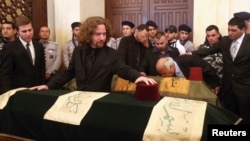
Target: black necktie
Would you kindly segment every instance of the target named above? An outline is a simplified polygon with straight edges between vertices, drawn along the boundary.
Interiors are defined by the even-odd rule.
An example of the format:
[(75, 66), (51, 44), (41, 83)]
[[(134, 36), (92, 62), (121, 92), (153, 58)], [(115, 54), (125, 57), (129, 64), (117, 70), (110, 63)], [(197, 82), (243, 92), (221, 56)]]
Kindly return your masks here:
[(33, 61), (31, 53), (29, 46), (30, 45), (29, 42), (26, 44), (26, 49), (30, 59), (33, 65)]
[(86, 60), (86, 67), (85, 67), (87, 75), (90, 74), (90, 73), (92, 69), (95, 58), (95, 51), (96, 50), (92, 49), (88, 51), (87, 50), (86, 58), (85, 62)]

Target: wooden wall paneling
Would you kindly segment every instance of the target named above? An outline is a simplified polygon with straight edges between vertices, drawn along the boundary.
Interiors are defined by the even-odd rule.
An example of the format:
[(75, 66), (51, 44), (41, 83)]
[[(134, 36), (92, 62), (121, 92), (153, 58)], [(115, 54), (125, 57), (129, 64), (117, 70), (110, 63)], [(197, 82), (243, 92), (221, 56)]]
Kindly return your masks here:
[(149, 2), (150, 8), (150, 14), (149, 19), (154, 20), (159, 26), (159, 30), (164, 31), (166, 27), (167, 27), (172, 24), (178, 27), (179, 24), (187, 24), (192, 27), (193, 25), (193, 20), (192, 16), (193, 14), (193, 0), (150, 0), (150, 4)]
[[(106, 0), (105, 3), (105, 14), (106, 18), (110, 19), (113, 25), (114, 25), (115, 35), (121, 35), (121, 26), (120, 24), (122, 20), (129, 20), (135, 23), (136, 26), (142, 23), (146, 23), (147, 20), (151, 20), (155, 21), (158, 25), (160, 31), (164, 31), (166, 27), (167, 27), (172, 24), (177, 26), (184, 23), (190, 25), (188, 26), (193, 27), (193, 0)], [(192, 39), (192, 33), (191, 35), (191, 41)]]
[(48, 25), (47, 16), (47, 0), (33, 0), (32, 7), (33, 7), (32, 10), (32, 20), (34, 31), (34, 39), (39, 39), (39, 30), (41, 26), (46, 26)]
[(136, 26), (142, 23), (147, 20), (147, 16), (146, 12), (147, 10), (146, 5), (147, 7), (147, 1), (143, 0), (108, 0), (108, 2), (105, 2), (105, 12), (106, 18), (108, 18), (111, 22), (113, 26), (114, 33), (114, 37), (120, 37), (122, 34), (122, 30), (121, 22), (124, 20), (128, 20), (134, 23)]
[(14, 22), (14, 20), (17, 16), (24, 15), (28, 17), (32, 20), (32, 22), (34, 29), (34, 37), (35, 39), (39, 39), (38, 32), (39, 34), (39, 28), (44, 25), (47, 25), (47, 0), (1, 0), (0, 3), (0, 23), (2, 23), (6, 21), (9, 21)]

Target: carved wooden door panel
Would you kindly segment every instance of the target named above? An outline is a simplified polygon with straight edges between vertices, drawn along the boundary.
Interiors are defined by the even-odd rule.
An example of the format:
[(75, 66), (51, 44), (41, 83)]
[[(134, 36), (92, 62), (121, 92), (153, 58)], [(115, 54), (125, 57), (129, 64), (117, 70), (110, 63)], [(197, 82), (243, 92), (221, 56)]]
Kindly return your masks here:
[(132, 21), (135, 25), (139, 25), (140, 24), (148, 18), (147, 11), (148, 0), (106, 0), (105, 4), (106, 18), (108, 18), (112, 24), (113, 28), (114, 32), (115, 30), (114, 36), (117, 37), (121, 36), (122, 34), (121, 28), (122, 30), (121, 22), (125, 20), (127, 20)]
[[(182, 24), (186, 24), (190, 26), (191, 27), (193, 27), (193, 0), (149, 0), (149, 5), (150, 9), (148, 15), (149, 15), (149, 19), (155, 21), (158, 25), (160, 30), (163, 31), (170, 25), (174, 25), (178, 28), (179, 25)], [(192, 40), (192, 36), (190, 39)]]
[(113, 25), (113, 28), (115, 32), (114, 36), (116, 37), (121, 36), (121, 21), (125, 20), (129, 20), (135, 23), (136, 27), (137, 26), (142, 23), (146, 23), (147, 20), (153, 20), (159, 25), (159, 29), (160, 31), (164, 31), (166, 27), (170, 25), (171, 24), (178, 26), (178, 25), (183, 23), (187, 24), (192, 27), (193, 25), (193, 0), (106, 0), (105, 3), (105, 16), (110, 20)]

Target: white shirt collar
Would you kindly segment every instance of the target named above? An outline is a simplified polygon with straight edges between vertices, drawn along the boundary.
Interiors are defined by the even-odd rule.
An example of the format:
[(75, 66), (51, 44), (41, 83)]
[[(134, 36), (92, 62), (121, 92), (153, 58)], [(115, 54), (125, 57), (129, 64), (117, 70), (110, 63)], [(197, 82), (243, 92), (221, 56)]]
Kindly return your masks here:
[[(19, 38), (24, 47), (26, 47), (27, 42), (25, 41), (20, 37)], [(28, 44), (33, 45), (32, 42), (32, 40), (28, 42), (30, 43)]]
[(245, 36), (245, 33), (243, 33), (239, 38), (234, 41), (237, 41), (240, 46)]

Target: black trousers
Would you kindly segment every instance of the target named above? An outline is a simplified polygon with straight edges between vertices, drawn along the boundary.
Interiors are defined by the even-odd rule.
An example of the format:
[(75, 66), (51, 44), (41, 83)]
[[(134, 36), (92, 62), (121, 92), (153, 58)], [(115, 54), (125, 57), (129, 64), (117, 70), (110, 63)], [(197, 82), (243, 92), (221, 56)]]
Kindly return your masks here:
[(226, 91), (222, 89), (218, 96), (219, 96), (220, 101), (222, 105), (225, 109), (229, 110), (234, 113), (241, 117), (244, 120), (240, 123), (245, 124), (250, 124), (250, 109), (249, 111), (250, 105), (250, 95), (244, 96), (240, 96), (236, 95), (232, 89), (230, 90), (226, 90)]

